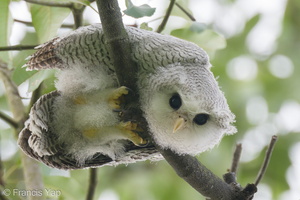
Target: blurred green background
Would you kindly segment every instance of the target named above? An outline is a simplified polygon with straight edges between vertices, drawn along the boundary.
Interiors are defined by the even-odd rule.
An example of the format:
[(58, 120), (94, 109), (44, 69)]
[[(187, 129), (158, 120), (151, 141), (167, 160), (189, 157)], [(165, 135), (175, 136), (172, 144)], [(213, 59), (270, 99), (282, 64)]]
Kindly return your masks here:
[[(237, 134), (225, 137), (219, 146), (198, 156), (199, 160), (220, 177), (230, 168), (232, 156), (236, 143), (243, 143), (241, 163), (238, 172), (238, 182), (244, 185), (254, 182), (264, 157), (266, 147), (274, 134), (279, 136), (267, 171), (259, 187), (254, 199), (269, 200), (300, 199), (300, 95), (299, 87), (300, 41), (300, 0), (256, 0), (252, 1), (242, 0), (184, 0), (176, 2), (197, 19), (193, 21), (176, 6), (162, 34), (170, 34), (196, 43), (207, 51), (211, 57), (212, 69), (225, 95), (232, 110), (236, 115)], [(165, 199), (180, 200), (186, 199), (197, 200), (204, 198), (177, 176), (171, 167), (164, 160), (156, 163), (146, 162), (114, 167), (103, 167), (98, 169), (98, 183), (94, 200), (161, 200)], [(0, 0), (0, 46), (19, 45), (37, 45), (59, 35), (69, 32), (71, 28), (60, 28), (62, 24), (74, 24), (70, 9), (35, 5), (20, 1)], [(27, 72), (22, 66), (26, 57), (32, 54), (34, 50), (24, 51), (0, 51), (0, 59), (8, 63), (13, 72), (13, 80), (18, 86), (24, 105), (28, 105), (32, 92), (44, 81), (44, 94), (54, 89), (54, 71)], [(88, 170), (63, 171), (52, 169), (40, 163), (45, 187), (57, 192), (48, 195), (47, 199), (84, 199), (87, 193), (88, 179)], [(24, 189), (22, 165), (13, 129), (0, 119), (1, 154), (3, 177), (6, 189)], [(124, 17), (124, 24), (152, 28), (155, 32), (162, 19), (170, 1), (164, 0), (126, 1), (122, 0), (120, 4), (122, 10), (126, 9)], [(3, 85), (0, 81), (0, 111), (11, 115)], [(84, 13), (84, 24), (100, 22), (97, 13), (88, 6)], [(10, 199), (26, 199), (11, 194)], [(76, 3), (86, 4), (86, 1), (77, 0)], [(92, 7), (96, 8), (95, 2)], [(150, 6), (139, 6), (143, 4)]]

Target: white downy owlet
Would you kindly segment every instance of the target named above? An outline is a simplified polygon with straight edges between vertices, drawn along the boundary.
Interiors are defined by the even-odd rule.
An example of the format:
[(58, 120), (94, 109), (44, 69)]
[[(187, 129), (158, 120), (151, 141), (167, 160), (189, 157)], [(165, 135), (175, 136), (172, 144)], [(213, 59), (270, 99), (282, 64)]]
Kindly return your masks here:
[[(143, 146), (146, 142), (136, 133), (139, 127), (131, 122), (120, 122), (118, 115), (113, 109), (118, 109), (122, 95), (126, 95), (128, 91), (125, 87), (118, 87), (116, 75), (105, 44), (101, 25), (97, 24), (80, 28), (64, 37), (58, 37), (38, 47), (37, 52), (30, 57), (26, 65), (28, 70), (56, 68), (61, 69), (56, 84), (57, 91), (42, 96), (31, 109), (30, 115), (19, 137), (19, 144), (25, 153), (51, 166), (59, 168), (70, 169), (99, 166), (105, 164), (113, 164), (128, 163), (148, 159), (154, 160), (162, 158), (153, 146)], [(201, 48), (194, 44), (177, 38), (131, 27), (126, 27), (132, 50), (132, 58), (138, 65), (138, 85), (141, 107), (149, 126), (150, 131), (156, 143), (164, 149), (170, 149), (179, 155), (186, 154), (195, 155), (207, 150), (218, 144), (225, 133), (232, 134), (237, 130), (231, 125), (235, 118), (228, 106), (226, 100), (210, 70), (211, 66), (207, 55)]]

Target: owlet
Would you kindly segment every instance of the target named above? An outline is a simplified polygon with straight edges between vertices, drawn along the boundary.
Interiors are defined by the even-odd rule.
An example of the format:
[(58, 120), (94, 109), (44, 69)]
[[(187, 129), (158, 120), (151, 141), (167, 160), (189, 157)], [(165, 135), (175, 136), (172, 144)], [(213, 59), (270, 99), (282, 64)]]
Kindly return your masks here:
[[(37, 70), (53, 68), (60, 69), (56, 84), (57, 91), (42, 96), (32, 108), (28, 119), (19, 137), (19, 144), (25, 153), (51, 166), (59, 168), (70, 169), (98, 166), (105, 164), (115, 165), (122, 163), (129, 163), (144, 159), (156, 160), (162, 158), (152, 145), (145, 146), (147, 142), (137, 134), (140, 130), (138, 124), (131, 122), (120, 122), (117, 110), (122, 102), (122, 97), (128, 93), (128, 89), (124, 87), (119, 87), (111, 58), (107, 49), (101, 25), (97, 24), (80, 28), (63, 37), (58, 37), (38, 47), (37, 52), (30, 57), (26, 65), (28, 70)], [(224, 134), (231, 134), (237, 132), (233, 124), (235, 116), (231, 113), (225, 98), (218, 85), (210, 69), (209, 58), (204, 50), (192, 43), (173, 37), (131, 27), (126, 27), (132, 50), (132, 58), (138, 65), (138, 75), (137, 84), (140, 97), (140, 104), (154, 142), (164, 149), (170, 149), (180, 155), (186, 154), (195, 155), (207, 150), (219, 143)]]

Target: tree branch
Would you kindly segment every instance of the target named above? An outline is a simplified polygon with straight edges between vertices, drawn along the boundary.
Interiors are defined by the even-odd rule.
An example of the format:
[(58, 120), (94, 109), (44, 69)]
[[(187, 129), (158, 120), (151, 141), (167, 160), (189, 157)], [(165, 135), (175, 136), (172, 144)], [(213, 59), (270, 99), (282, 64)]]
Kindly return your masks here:
[(39, 45), (16, 45), (12, 46), (0, 47), (0, 51), (15, 51), (28, 50), (32, 50), (37, 46)]
[(89, 171), (90, 175), (89, 176), (89, 183), (87, 195), (86, 200), (92, 200), (94, 195), (97, 184), (97, 168), (90, 168)]
[(233, 156), (231, 168), (228, 173), (227, 173), (223, 175), (223, 179), (227, 184), (236, 185), (241, 190), (243, 189), (238, 185), (236, 176), (237, 172), (237, 170), (239, 163), (242, 150), (242, 144), (237, 144)]
[(236, 174), (237, 170), (241, 155), (242, 149), (242, 144), (240, 143), (236, 145), (236, 147), (233, 158), (232, 163), (232, 165), (230, 171), (231, 172)]
[(277, 136), (275, 135), (273, 136), (272, 136), (269, 146), (266, 152), (266, 157), (265, 155), (264, 161), (259, 172), (255, 182), (254, 184), (257, 186), (261, 180), (264, 175), (269, 163), (274, 147), (277, 140)]
[[(17, 19), (14, 19), (14, 22), (16, 22), (24, 24), (28, 26), (33, 26), (33, 23), (28, 21), (21, 20)], [(74, 25), (72, 24), (63, 24), (62, 23), (61, 28), (68, 28), (73, 29), (74, 27)]]
[(191, 14), (179, 4), (176, 2), (175, 5), (183, 12), (193, 21), (196, 21), (195, 17)]
[(177, 174), (192, 186), (196, 190), (203, 195), (212, 199), (232, 199), (230, 198), (223, 198), (226, 197), (232, 197), (232, 188), (215, 175), (203, 165), (194, 157), (188, 155), (182, 156), (175, 154), (169, 150), (160, 150), (160, 151), (168, 163), (173, 167)]
[(72, 3), (64, 2), (57, 2), (59, 1), (55, 2), (48, 1), (38, 0), (24, 0), (28, 3), (36, 4), (46, 6), (57, 7), (61, 7), (70, 8), (72, 7)]
[(6, 94), (8, 102), (14, 117), (14, 121), (18, 124), (18, 128), (20, 127), (20, 123), (22, 123), (26, 117), (25, 116), (25, 108), (21, 100), (17, 87), (11, 78), (11, 72), (8, 68), (6, 63), (5, 63), (0, 60), (0, 77), (2, 80), (4, 84), (4, 86), (6, 90)]
[[(134, 95), (126, 95), (132, 98), (129, 102), (132, 103), (135, 108), (133, 116), (137, 119), (137, 123), (145, 130), (147, 130), (147, 122), (142, 120), (143, 118), (142, 113), (139, 107), (137, 87), (136, 83), (137, 81), (137, 73), (138, 69), (136, 63), (131, 60), (131, 50), (127, 33), (122, 22), (122, 15), (121, 15), (117, 0), (97, 0), (97, 4), (103, 29), (104, 35), (109, 53), (112, 59), (117, 76), (120, 85), (123, 85), (132, 89)], [(156, 147), (159, 151), (178, 174), (183, 179), (199, 192), (213, 200), (217, 200), (221, 199), (226, 200), (245, 200), (251, 198), (256, 191), (256, 187), (253, 185), (249, 185), (244, 189), (235, 187), (226, 183), (216, 176), (193, 157), (188, 155), (180, 156), (169, 150), (164, 150), (157, 146)], [(172, 5), (170, 5), (168, 10), (171, 12)], [(151, 137), (148, 131), (144, 131), (148, 133), (148, 137)], [(140, 121), (145, 122), (141, 125)], [(173, 5), (176, 1), (172, 1)], [(131, 97), (135, 95), (135, 99)]]
[(165, 27), (166, 24), (168, 20), (172, 10), (176, 1), (177, 0), (171, 0), (169, 6), (167, 10), (164, 18), (162, 22), (159, 26), (156, 32), (161, 33)]
[(16, 129), (17, 127), (18, 129), (18, 123), (13, 120), (15, 119), (13, 119), (9, 116), (2, 112), (0, 112), (0, 119), (1, 119), (11, 126)]
[[(13, 115), (14, 119), (18, 125), (16, 129), (15, 128), (16, 136), (21, 131), (24, 125), (24, 122), (28, 116), (27, 115), (16, 85), (14, 83), (12, 80), (6, 63), (5, 63), (0, 60), (0, 76), (4, 84), (5, 89), (7, 98)], [(28, 156), (21, 152), (21, 157), (23, 165), (24, 178), (27, 191), (28, 190), (43, 190), (44, 188), (40, 170), (38, 162), (28, 157)], [(37, 200), (42, 198), (38, 196), (29, 196), (29, 200)]]
[(86, 7), (86, 6), (76, 3), (73, 3), (71, 7), (72, 14), (73, 14), (75, 29), (76, 29), (83, 25), (83, 12)]
[(136, 81), (137, 83), (136, 74), (138, 68), (136, 63), (127, 55), (131, 55), (131, 47), (129, 42), (127, 33), (124, 28), (123, 22), (122, 21), (122, 17), (118, 3), (116, 0), (97, 0), (97, 4), (102, 25), (104, 33), (104, 36), (108, 45), (109, 53), (112, 55), (118, 55), (113, 57), (113, 62), (117, 76), (120, 85), (126, 86), (130, 88), (134, 91), (137, 91)]

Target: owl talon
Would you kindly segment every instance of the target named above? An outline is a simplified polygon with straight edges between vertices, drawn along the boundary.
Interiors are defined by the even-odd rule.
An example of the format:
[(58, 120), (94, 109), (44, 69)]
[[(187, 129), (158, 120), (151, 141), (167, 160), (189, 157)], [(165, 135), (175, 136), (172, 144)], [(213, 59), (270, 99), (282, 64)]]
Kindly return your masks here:
[(118, 88), (113, 91), (108, 100), (109, 105), (113, 108), (115, 109), (113, 110), (119, 110), (121, 108), (122, 98), (123, 95), (127, 95), (129, 92), (129, 88), (125, 87), (126, 86), (122, 86)]
[(86, 100), (87, 101), (85, 97), (83, 96), (76, 96), (73, 100), (74, 104), (75, 104), (79, 105), (86, 104)]
[(131, 141), (137, 146), (146, 146), (148, 143), (148, 141), (143, 139), (143, 138), (139, 136), (136, 132), (140, 132), (144, 130), (137, 126), (139, 125), (130, 121), (126, 122), (121, 122), (119, 125), (120, 129), (123, 130), (126, 135), (130, 141)]

